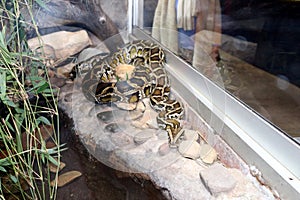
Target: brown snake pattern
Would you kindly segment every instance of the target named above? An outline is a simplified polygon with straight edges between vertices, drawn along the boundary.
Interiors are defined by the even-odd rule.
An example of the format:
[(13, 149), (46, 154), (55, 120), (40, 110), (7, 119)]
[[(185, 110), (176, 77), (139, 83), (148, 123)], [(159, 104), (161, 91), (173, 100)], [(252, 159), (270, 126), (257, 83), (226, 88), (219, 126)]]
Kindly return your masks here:
[[(170, 83), (165, 68), (165, 54), (162, 48), (155, 44), (149, 41), (137, 40), (127, 44), (112, 55), (102, 60), (99, 56), (95, 56), (86, 61), (78, 64), (77, 67), (79, 70), (88, 69), (88, 73), (84, 77), (82, 83), (82, 91), (87, 99), (99, 103), (121, 102), (130, 103), (135, 103), (144, 98), (150, 97), (150, 103), (153, 109), (159, 112), (157, 119), (158, 126), (163, 129), (166, 130), (169, 136), (169, 143), (174, 146), (176, 136), (181, 129), (180, 121), (182, 118), (184, 110), (181, 102), (169, 98), (170, 92)], [(116, 67), (123, 64), (133, 65), (134, 69), (130, 77), (125, 80), (119, 80), (116, 74)]]

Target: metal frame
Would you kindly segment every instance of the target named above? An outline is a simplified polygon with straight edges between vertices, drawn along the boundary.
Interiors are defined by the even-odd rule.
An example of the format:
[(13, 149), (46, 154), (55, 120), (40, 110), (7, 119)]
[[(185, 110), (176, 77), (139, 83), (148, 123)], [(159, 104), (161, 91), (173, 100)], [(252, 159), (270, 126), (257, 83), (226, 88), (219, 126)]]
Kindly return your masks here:
[(144, 10), (144, 0), (128, 0), (128, 20), (127, 25), (129, 34), (130, 33), (132, 33), (132, 28), (133, 26), (137, 26), (141, 28), (143, 28), (144, 20), (143, 16)]
[[(263, 119), (251, 109), (228, 93), (222, 88), (215, 84), (177, 56), (167, 49), (165, 49), (167, 54), (168, 62), (167, 70), (171, 76), (172, 86), (190, 105), (195, 111), (207, 121), (214, 123), (209, 123), (224, 140), (245, 160), (247, 164), (256, 166), (261, 172), (263, 177), (272, 188), (279, 192), (282, 199), (297, 199), (300, 195), (300, 146), (293, 141), (282, 132)], [(140, 25), (137, 18), (143, 18), (143, 14), (141, 6), (143, 0), (138, 0), (134, 2), (136, 10), (133, 16), (134, 25)], [(132, 34), (137, 38), (155, 41), (154, 39), (139, 28), (132, 29)], [(225, 126), (219, 132), (220, 124)]]
[[(269, 183), (271, 187), (279, 192), (282, 198), (287, 199), (297, 199), (300, 195), (300, 167), (299, 163), (300, 159), (300, 146), (293, 141), (258, 115), (245, 105), (204, 76), (170, 51), (165, 49), (168, 60), (168, 64), (166, 68), (170, 76), (172, 82), (172, 86), (189, 104), (201, 117), (209, 123), (214, 130), (220, 130), (220, 124), (224, 126), (221, 131), (216, 131), (246, 162), (249, 165), (256, 166), (261, 172), (265, 180)], [(150, 36), (140, 29), (133, 29), (133, 34), (136, 38), (150, 40), (157, 42)]]

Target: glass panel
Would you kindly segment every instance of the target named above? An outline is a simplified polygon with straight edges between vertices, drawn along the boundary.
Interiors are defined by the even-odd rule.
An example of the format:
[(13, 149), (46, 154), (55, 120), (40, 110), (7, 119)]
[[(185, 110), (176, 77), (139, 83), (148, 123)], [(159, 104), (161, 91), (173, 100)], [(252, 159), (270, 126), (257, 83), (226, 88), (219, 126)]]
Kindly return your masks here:
[(300, 5), (299, 1), (265, 1), (209, 0), (190, 1), (176, 0), (144, 0), (143, 26), (146, 31), (179, 56), (192, 65), (196, 69), (215, 82), (215, 72), (203, 67), (208, 63), (203, 63), (203, 59), (198, 52), (204, 50), (213, 59), (221, 77), (226, 91), (233, 95), (290, 137), (297, 143), (300, 144), (300, 59), (300, 16), (299, 12)]

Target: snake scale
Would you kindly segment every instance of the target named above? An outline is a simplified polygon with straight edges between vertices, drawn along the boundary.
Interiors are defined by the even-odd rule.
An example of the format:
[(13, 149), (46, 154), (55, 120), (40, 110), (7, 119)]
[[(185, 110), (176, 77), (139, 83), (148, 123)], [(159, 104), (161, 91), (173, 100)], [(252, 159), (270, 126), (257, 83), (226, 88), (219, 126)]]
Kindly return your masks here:
[[(165, 68), (166, 60), (164, 50), (159, 46), (149, 41), (137, 40), (126, 44), (111, 56), (102, 59), (98, 56), (95, 56), (83, 62), (78, 64), (77, 69), (89, 69), (82, 81), (82, 90), (86, 98), (97, 103), (107, 103), (116, 102), (135, 103), (144, 98), (149, 97), (151, 106), (155, 111), (159, 112), (157, 118), (157, 123), (160, 128), (167, 131), (169, 138), (169, 144), (174, 146), (176, 136), (181, 129), (180, 121), (182, 118), (184, 110), (181, 102), (170, 99), (170, 83)], [(135, 67), (130, 77), (126, 78), (126, 80), (119, 80), (116, 74), (116, 68), (121, 64), (131, 65)]]

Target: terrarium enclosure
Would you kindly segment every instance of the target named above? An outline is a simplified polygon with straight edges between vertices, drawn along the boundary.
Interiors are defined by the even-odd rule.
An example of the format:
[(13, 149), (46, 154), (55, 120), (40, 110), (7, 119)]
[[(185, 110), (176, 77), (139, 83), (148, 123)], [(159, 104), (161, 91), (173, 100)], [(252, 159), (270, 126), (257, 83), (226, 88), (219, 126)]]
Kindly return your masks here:
[[(300, 170), (298, 162), (300, 158), (300, 56), (299, 1), (291, 1), (181, 0), (78, 0), (72, 1), (58, 0), (40, 1), (33, 2), (31, 12), (20, 5), (21, 20), (28, 23), (35, 22), (25, 28), (28, 45), (31, 51), (44, 58), (51, 83), (58, 89), (58, 107), (66, 113), (73, 123), (74, 133), (92, 158), (115, 170), (120, 177), (125, 176), (131, 177), (143, 187), (143, 182), (149, 181), (157, 191), (144, 194), (149, 199), (157, 198), (176, 199), (294, 199), (300, 196)], [(58, 189), (58, 199), (68, 198), (79, 199), (86, 190), (78, 188), (68, 193), (66, 187), (70, 188), (79, 181), (77, 176)], [(87, 182), (91, 192), (87, 197), (101, 199), (97, 187)], [(125, 186), (126, 195), (111, 198), (139, 198), (131, 188)], [(85, 174), (89, 174), (88, 181), (102, 173), (96, 166), (95, 171), (89, 168)], [(66, 153), (61, 157), (72, 163), (72, 155)], [(114, 180), (112, 185), (125, 189)]]

